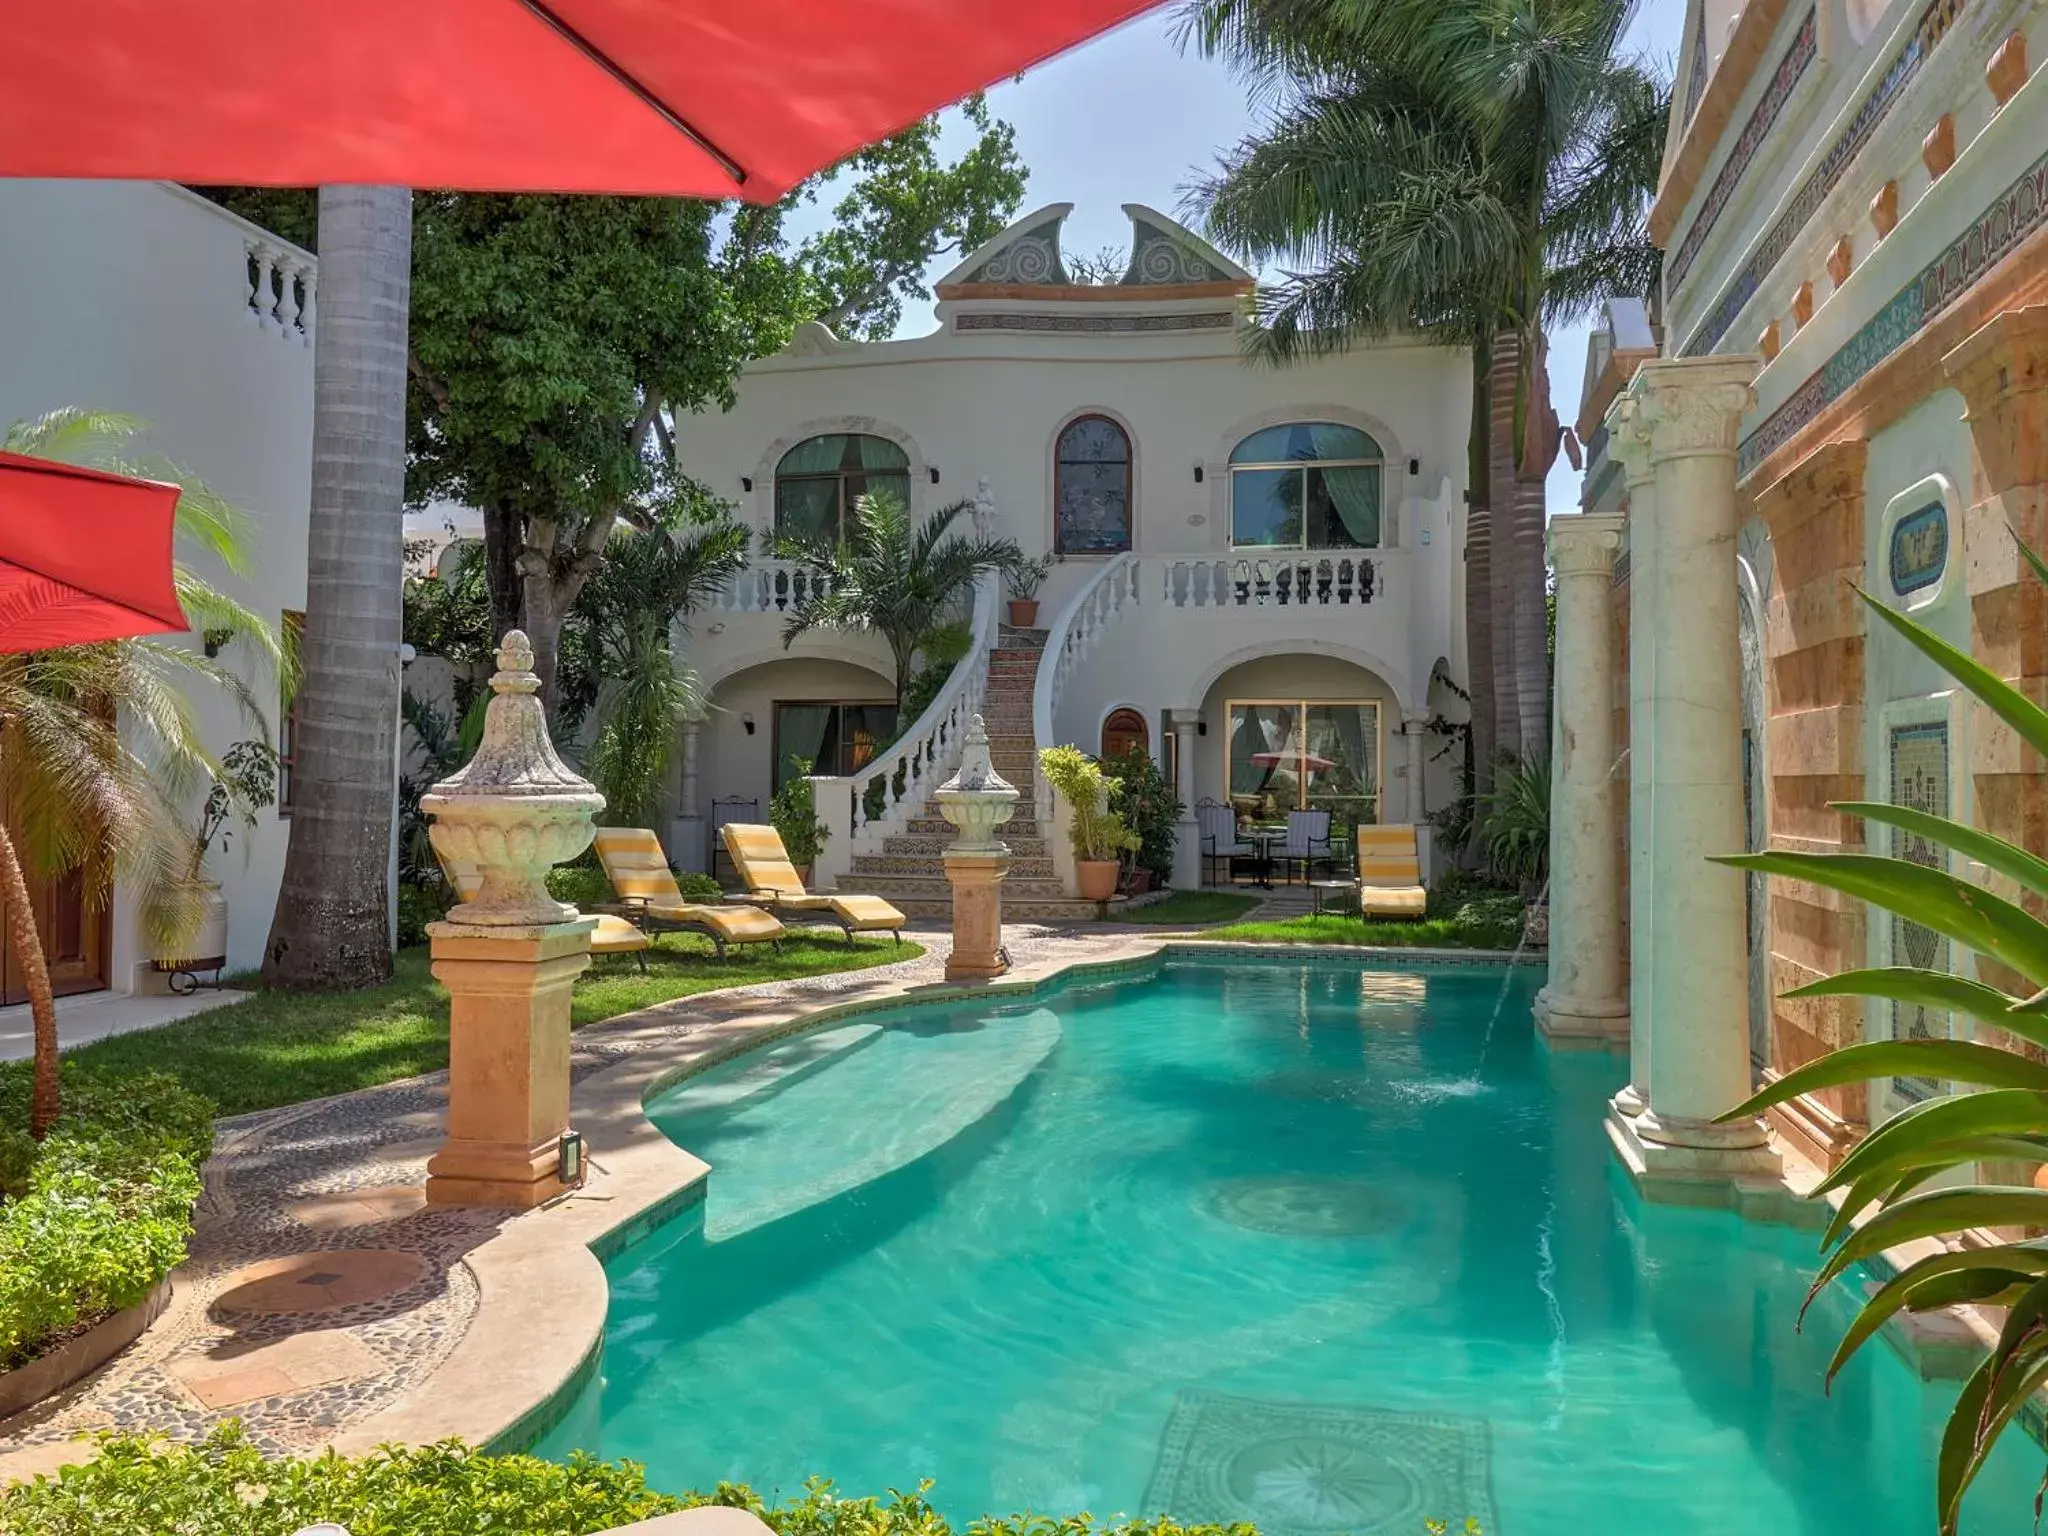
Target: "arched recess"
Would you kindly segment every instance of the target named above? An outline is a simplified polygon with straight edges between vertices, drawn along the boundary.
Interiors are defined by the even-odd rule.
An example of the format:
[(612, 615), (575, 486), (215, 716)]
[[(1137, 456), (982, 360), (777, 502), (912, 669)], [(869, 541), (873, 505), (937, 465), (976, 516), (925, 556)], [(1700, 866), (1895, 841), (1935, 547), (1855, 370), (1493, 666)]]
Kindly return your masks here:
[(1144, 714), (1132, 705), (1119, 705), (1108, 711), (1102, 723), (1099, 734), (1099, 757), (1105, 762), (1132, 750), (1150, 754), (1150, 733)]
[[(1404, 714), (1419, 712), (1426, 704), (1425, 696), (1402, 670), (1393, 666), (1384, 659), (1353, 645), (1316, 639), (1313, 646), (1314, 654), (1341, 660), (1372, 673), (1387, 685)], [(1185, 698), (1184, 708), (1199, 710), (1212, 686), (1228, 672), (1241, 665), (1268, 657), (1300, 653), (1304, 647), (1299, 641), (1275, 640), (1234, 650), (1213, 662), (1197, 679)]]
[[(1761, 519), (1751, 518), (1739, 532), (1737, 565), (1741, 738), (1745, 852), (1763, 851), (1769, 844), (1769, 779), (1767, 759), (1769, 700), (1765, 624), (1774, 573), (1774, 552), (1768, 528)], [(1768, 878), (1753, 872), (1745, 875), (1750, 1056), (1755, 1077), (1771, 1064), (1772, 979), (1771, 974), (1772, 934)]]
[(786, 454), (802, 442), (822, 435), (849, 434), (877, 437), (898, 445), (907, 457), (910, 506), (913, 516), (921, 516), (930, 506), (930, 464), (911, 432), (879, 417), (846, 414), (809, 419), (770, 442), (751, 476), (753, 488), (745, 503), (753, 526), (771, 533), (775, 526), (777, 469)]

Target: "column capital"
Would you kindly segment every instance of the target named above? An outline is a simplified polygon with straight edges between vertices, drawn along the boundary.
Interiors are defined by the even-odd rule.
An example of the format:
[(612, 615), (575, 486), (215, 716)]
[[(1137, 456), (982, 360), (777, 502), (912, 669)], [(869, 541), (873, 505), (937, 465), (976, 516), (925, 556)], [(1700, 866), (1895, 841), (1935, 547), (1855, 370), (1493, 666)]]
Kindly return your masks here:
[(1649, 452), (1649, 440), (1639, 421), (1639, 403), (1634, 379), (1612, 402), (1604, 419), (1608, 434), (1606, 450), (1608, 456), (1620, 465), (1631, 497), (1653, 483), (1654, 471)]
[(1402, 717), (1401, 733), (1405, 735), (1424, 735), (1428, 733), (1431, 723), (1435, 717), (1428, 711), (1404, 713)]
[(1613, 559), (1620, 546), (1625, 519), (1618, 514), (1566, 514), (1552, 519), (1548, 528), (1549, 550), (1559, 576), (1588, 576), (1609, 577)]
[(1992, 490), (1999, 491), (2048, 479), (2048, 433), (2043, 430), (2043, 415), (2048, 412), (2048, 304), (1999, 313), (1942, 358), (1943, 373), (1965, 399), (1965, 420), (1969, 423)]
[(1174, 708), (1167, 711), (1169, 724), (1177, 731), (1184, 730), (1193, 731), (1200, 724), (1201, 712), (1198, 708)]
[(1753, 383), (1760, 361), (1750, 354), (1662, 360), (1643, 365), (1630, 388), (1637, 401), (1633, 424), (1636, 433), (1646, 439), (1651, 462), (1698, 456), (1734, 457), (1742, 418), (1757, 402)]

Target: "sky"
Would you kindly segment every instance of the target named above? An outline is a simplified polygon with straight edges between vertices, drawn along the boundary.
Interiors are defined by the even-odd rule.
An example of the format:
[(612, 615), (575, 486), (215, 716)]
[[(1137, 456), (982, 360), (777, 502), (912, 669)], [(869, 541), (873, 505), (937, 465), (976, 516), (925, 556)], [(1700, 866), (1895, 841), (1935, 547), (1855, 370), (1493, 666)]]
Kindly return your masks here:
[[(1128, 227), (1120, 205), (1133, 201), (1178, 217), (1190, 178), (1257, 125), (1242, 88), (1221, 65), (1178, 50), (1171, 36), (1174, 6), (1168, 5), (989, 92), (995, 113), (1015, 126), (1019, 151), (1031, 174), (1022, 211), (1061, 201), (1075, 204), (1061, 238), (1067, 252), (1092, 253), (1106, 246), (1128, 246)], [(1627, 42), (1670, 74), (1677, 51), (1685, 0), (1642, 0)], [(1554, 399), (1560, 420), (1570, 424), (1577, 416), (1587, 328), (1555, 329), (1549, 337)], [(1547, 487), (1551, 512), (1576, 510), (1579, 477), (1562, 455)], [(918, 336), (934, 328), (930, 304), (911, 304), (897, 334)], [(830, 195), (791, 223), (793, 233), (824, 219)], [(927, 275), (934, 280), (959, 259), (948, 255)]]

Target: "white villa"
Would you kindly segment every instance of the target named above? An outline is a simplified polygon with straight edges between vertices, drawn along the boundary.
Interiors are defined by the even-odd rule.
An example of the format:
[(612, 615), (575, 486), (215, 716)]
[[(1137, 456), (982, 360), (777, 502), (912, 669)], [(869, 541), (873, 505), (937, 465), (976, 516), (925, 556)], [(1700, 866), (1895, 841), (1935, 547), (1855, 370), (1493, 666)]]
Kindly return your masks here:
[[(915, 339), (851, 345), (815, 324), (742, 376), (734, 409), (678, 422), (678, 459), (760, 531), (832, 528), (864, 490), (886, 487), (906, 496), (915, 516), (969, 498), (981, 525), (1059, 558), (1039, 595), (1035, 626), (1005, 627), (992, 581), (974, 610), (974, 648), (936, 704), (886, 753), (875, 750), (895, 729), (891, 662), (879, 640), (836, 631), (782, 640), (801, 570), (761, 557), (715, 611), (695, 616), (688, 655), (713, 692), (711, 718), (687, 729), (675, 793), (671, 854), (699, 867), (713, 855), (715, 822), (754, 817), (798, 758), (815, 763), (819, 809), (834, 831), (818, 871), (926, 912), (946, 899), (935, 856), (944, 825), (926, 817), (925, 794), (949, 773), (967, 713), (988, 714), (1000, 771), (1030, 786), (1033, 746), (1073, 742), (1094, 753), (1138, 745), (1153, 753), (1186, 802), (1256, 800), (1263, 811), (1329, 804), (1339, 820), (1417, 821), (1455, 797), (1458, 765), (1427, 728), (1432, 716), (1463, 719), (1464, 481), (1470, 402), (1469, 359), (1454, 350), (1405, 340), (1279, 369), (1243, 358), (1249, 274), (1159, 212), (1129, 204), (1131, 264), (1115, 283), (1081, 284), (1063, 265), (1059, 237), (1069, 203), (1031, 212), (967, 258), (938, 285), (937, 331)], [(1042, 800), (1014, 826), (1011, 911), (1051, 916), (1066, 909), (1065, 839), (1041, 840)], [(1196, 884), (1200, 842), (1190, 819), (1179, 838), (1177, 884)]]

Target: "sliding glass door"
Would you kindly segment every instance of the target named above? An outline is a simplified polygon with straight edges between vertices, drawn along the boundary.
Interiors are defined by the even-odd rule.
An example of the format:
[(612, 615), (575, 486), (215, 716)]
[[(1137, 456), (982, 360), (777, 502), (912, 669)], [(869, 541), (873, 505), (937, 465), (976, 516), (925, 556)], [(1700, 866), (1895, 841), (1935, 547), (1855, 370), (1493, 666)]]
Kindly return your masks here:
[(1377, 701), (1230, 701), (1226, 737), (1228, 799), (1242, 815), (1278, 821), (1293, 809), (1329, 809), (1340, 822), (1353, 825), (1378, 821), (1382, 755)]

